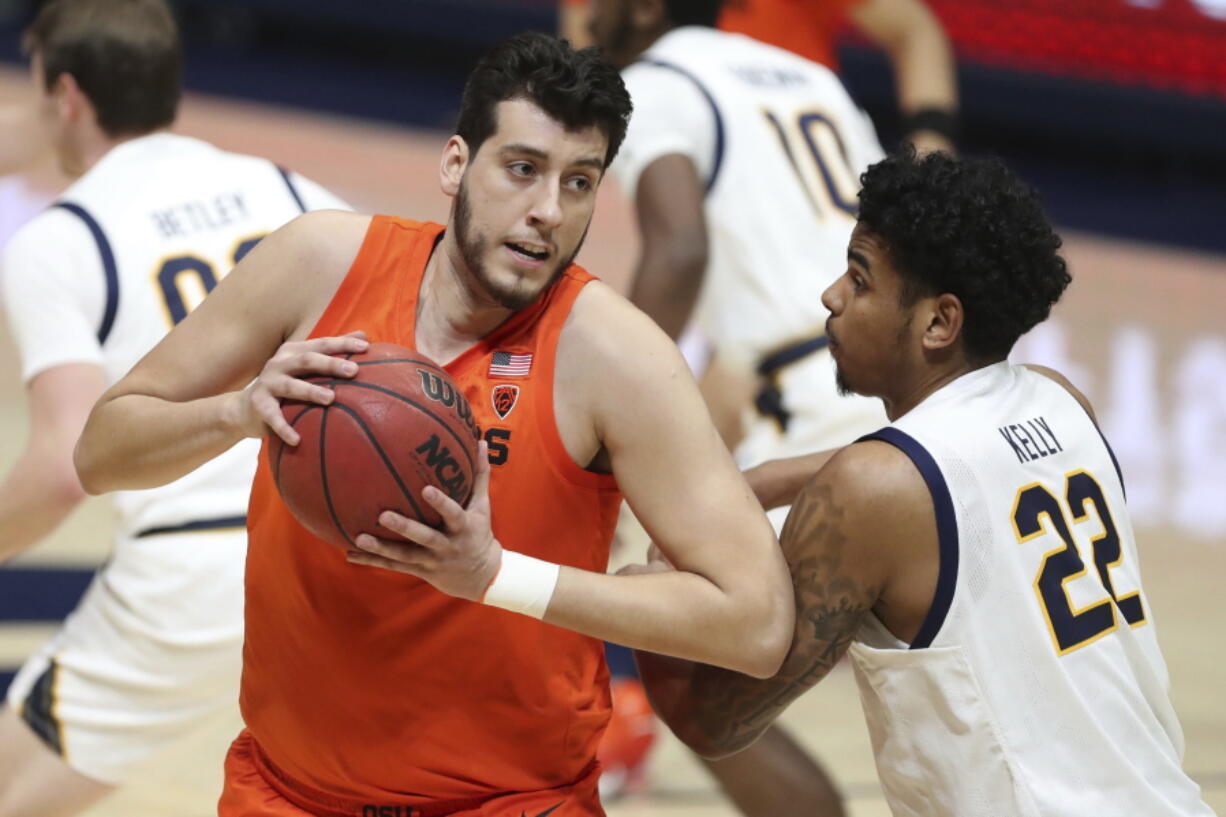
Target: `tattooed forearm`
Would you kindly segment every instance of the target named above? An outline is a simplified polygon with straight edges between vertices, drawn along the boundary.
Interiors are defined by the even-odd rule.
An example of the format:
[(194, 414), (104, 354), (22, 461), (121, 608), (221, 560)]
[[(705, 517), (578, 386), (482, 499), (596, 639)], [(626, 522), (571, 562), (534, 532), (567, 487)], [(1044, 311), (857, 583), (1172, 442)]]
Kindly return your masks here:
[[(781, 537), (793, 579), (796, 601), (796, 627), (792, 648), (777, 676), (765, 681), (705, 665), (692, 665), (685, 696), (672, 700), (672, 711), (660, 711), (679, 735), (701, 754), (726, 755), (748, 746), (798, 695), (821, 680), (844, 655), (865, 615), (876, 601), (877, 588), (857, 575), (856, 559), (849, 558), (853, 545), (834, 487), (819, 482), (809, 486), (794, 503)], [(644, 680), (652, 683), (647, 671)]]

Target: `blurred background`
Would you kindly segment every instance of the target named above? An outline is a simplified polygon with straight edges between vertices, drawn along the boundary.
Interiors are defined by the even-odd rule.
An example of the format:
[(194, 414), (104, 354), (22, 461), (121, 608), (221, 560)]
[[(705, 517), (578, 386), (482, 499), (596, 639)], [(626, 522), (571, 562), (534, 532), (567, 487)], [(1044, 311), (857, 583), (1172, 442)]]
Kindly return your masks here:
[[(999, 152), (1040, 187), (1058, 221), (1067, 226), (1219, 250), (1226, 249), (1226, 236), (1219, 228), (1226, 178), (1226, 0), (928, 0), (953, 43), (958, 63), (965, 150)], [(523, 29), (556, 30), (557, 0), (363, 0), (346, 4), (327, 0), (176, 0), (188, 49), (186, 83), (190, 90), (423, 128), (446, 129), (452, 125), (462, 83), (475, 58), (491, 43)], [(870, 112), (887, 144), (900, 135), (888, 60), (848, 25), (838, 36), (838, 70), (854, 97)], [(0, 0), (0, 61), (19, 61), (18, 33), (36, 0)]]
[[(1175, 700), (1188, 736), (1188, 767), (1219, 811), (1226, 809), (1226, 713), (1217, 691), (1226, 686), (1226, 669), (1215, 654), (1224, 644), (1219, 579), (1226, 567), (1226, 0), (928, 0), (953, 44), (961, 104), (961, 152), (999, 154), (1037, 189), (1065, 238), (1074, 285), (1048, 321), (1022, 340), (1013, 358), (1054, 365), (1088, 393), (1121, 462), (1140, 539), (1146, 580), (1171, 668)], [(556, 0), (176, 0), (187, 49), (186, 100), (177, 130), (234, 150), (267, 156), (326, 185), (361, 210), (445, 220), (448, 204), (437, 188), (438, 152), (454, 121), (464, 77), (489, 44), (524, 29), (557, 30)], [(0, 686), (75, 602), (109, 543), (107, 508), (95, 501), (87, 504), (47, 543), (0, 570)], [(841, 670), (789, 713), (789, 720), (844, 781), (855, 817), (884, 814), (849, 673)], [(838, 73), (874, 120), (887, 148), (901, 136), (890, 62), (849, 26), (838, 38)], [(580, 263), (624, 290), (635, 259), (637, 240), (628, 201), (608, 182)], [(627, 799), (618, 813), (722, 813), (709, 782), (666, 743), (645, 797)], [(0, 243), (68, 184), (49, 163), (20, 176), (0, 177)], [(30, 80), (19, 49), (20, 32), (35, 8), (34, 0), (0, 0), (0, 102), (21, 96)], [(0, 339), (0, 467), (15, 459), (24, 440), (24, 403), (11, 342)]]

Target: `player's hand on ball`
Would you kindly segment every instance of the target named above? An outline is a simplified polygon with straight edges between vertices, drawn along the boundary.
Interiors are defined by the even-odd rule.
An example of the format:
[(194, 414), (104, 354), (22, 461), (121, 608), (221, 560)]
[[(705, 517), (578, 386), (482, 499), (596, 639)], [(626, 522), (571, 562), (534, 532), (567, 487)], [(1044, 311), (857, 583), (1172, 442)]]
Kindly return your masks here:
[(309, 382), (303, 377), (322, 376), (351, 378), (359, 372), (356, 364), (345, 359), (340, 355), (364, 352), (369, 345), (364, 332), (358, 331), (343, 336), (284, 342), (266, 363), (258, 377), (235, 396), (237, 425), (247, 437), (261, 437), (270, 429), (287, 444), (296, 445), (300, 438), (282, 414), (281, 399), (288, 399), (327, 405), (333, 400), (333, 390), (327, 387)]
[(492, 534), (489, 494), (490, 470), (487, 445), (483, 440), (479, 445), (472, 497), (465, 509), (440, 490), (430, 485), (422, 491), (423, 499), (438, 512), (443, 520), (443, 529), (435, 529), (392, 511), (383, 511), (378, 520), (380, 525), (409, 542), (395, 541), (362, 534), (354, 540), (361, 551), (350, 551), (346, 556), (350, 563), (384, 568), (416, 575), (448, 595), (478, 602), (497, 574), (501, 563), (502, 548)]

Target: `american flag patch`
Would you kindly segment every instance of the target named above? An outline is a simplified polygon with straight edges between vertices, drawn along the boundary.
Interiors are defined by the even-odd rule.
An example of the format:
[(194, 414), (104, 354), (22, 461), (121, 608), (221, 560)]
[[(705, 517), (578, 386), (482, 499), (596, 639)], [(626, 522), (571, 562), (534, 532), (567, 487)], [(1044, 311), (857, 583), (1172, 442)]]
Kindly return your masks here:
[(497, 377), (523, 377), (529, 374), (533, 357), (532, 353), (513, 353), (505, 351), (496, 351), (493, 355), (489, 369), (489, 375)]

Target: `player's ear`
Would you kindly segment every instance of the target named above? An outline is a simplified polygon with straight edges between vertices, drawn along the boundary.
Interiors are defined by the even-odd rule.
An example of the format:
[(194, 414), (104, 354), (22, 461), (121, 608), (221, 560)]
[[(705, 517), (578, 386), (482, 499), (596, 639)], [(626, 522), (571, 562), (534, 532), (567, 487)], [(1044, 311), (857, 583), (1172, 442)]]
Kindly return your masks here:
[(453, 135), (446, 144), (443, 151), (440, 167), (440, 186), (445, 195), (453, 197), (458, 194), (461, 182), (470, 157), (469, 147), (464, 139), (458, 135)]
[(929, 352), (947, 348), (953, 345), (961, 336), (965, 315), (964, 309), (959, 298), (951, 293), (943, 293), (930, 300), (929, 308), (929, 321), (922, 338), (923, 348)]
[(51, 92), (56, 102), (57, 109), (61, 122), (68, 123), (79, 121), (84, 117), (93, 115), (93, 108), (88, 98), (80, 88), (72, 74), (65, 72), (58, 75), (53, 84)]

